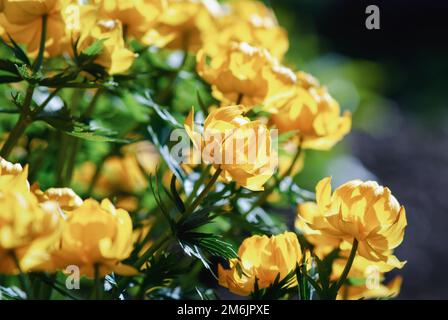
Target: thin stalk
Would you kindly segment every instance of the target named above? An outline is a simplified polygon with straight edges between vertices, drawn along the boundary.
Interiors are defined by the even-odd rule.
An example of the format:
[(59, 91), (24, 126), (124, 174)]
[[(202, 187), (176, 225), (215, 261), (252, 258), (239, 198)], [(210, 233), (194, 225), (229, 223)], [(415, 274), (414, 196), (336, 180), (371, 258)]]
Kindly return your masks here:
[(332, 288), (333, 291), (335, 296), (336, 296), (340, 288), (345, 282), (352, 266), (354, 259), (355, 258), (358, 246), (359, 243), (357, 239), (354, 239), (353, 242), (352, 248), (348, 259), (343, 271), (338, 281)]
[(27, 299), (33, 299), (32, 292), (29, 280), (24, 272), (22, 271), (19, 260), (14, 252), (12, 252), (11, 255), (11, 257), (16, 265), (19, 272), (19, 280), (23, 290), (24, 290), (27, 296)]
[(0, 156), (6, 159), (8, 158), (11, 152), (19, 140), (25, 132), (27, 128), (32, 121), (29, 115), (30, 111), (30, 107), (35, 87), (34, 85), (30, 85), (27, 89), (24, 101), (19, 119), (15, 126), (10, 133), (0, 152)]
[(181, 216), (181, 220), (186, 220), (194, 211), (200, 204), (205, 197), (210, 191), (219, 177), (223, 169), (219, 168), (218, 168), (210, 180), (199, 195), (187, 209), (185, 213)]
[(95, 300), (101, 300), (102, 285), (101, 281), (100, 272), (100, 266), (99, 264), (95, 264), (94, 267), (94, 282), (95, 280), (94, 289), (94, 296)]

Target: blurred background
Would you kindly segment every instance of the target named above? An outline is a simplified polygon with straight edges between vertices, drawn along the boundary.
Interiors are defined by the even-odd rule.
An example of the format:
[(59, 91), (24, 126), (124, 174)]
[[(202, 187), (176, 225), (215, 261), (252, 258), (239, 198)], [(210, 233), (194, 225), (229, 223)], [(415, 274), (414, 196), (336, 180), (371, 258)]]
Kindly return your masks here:
[[(312, 73), (327, 87), (340, 103), (342, 109), (351, 110), (354, 115), (352, 134), (330, 152), (307, 152), (304, 171), (296, 178), (299, 185), (312, 190), (317, 181), (327, 175), (331, 175), (335, 186), (354, 178), (378, 180), (382, 184), (389, 187), (400, 202), (406, 207), (408, 223), (403, 244), (396, 251), (397, 258), (408, 261), (404, 269), (397, 272), (403, 276), (404, 282), (399, 299), (448, 299), (448, 278), (444, 275), (448, 267), (448, 203), (447, 199), (448, 181), (448, 122), (447, 97), (448, 50), (446, 17), (448, 13), (448, 1), (383, 1), (277, 0), (265, 3), (272, 5), (282, 25), (288, 29), (291, 47), (287, 61), (299, 69)], [(380, 8), (380, 30), (367, 30), (365, 26), (366, 6), (374, 4)]]

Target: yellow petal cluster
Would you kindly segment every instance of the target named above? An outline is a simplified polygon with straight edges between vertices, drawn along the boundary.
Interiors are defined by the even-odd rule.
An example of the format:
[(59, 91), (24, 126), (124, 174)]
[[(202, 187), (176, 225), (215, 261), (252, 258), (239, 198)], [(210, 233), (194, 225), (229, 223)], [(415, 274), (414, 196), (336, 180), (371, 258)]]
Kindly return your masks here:
[(354, 238), (359, 241), (357, 254), (370, 261), (383, 262), (396, 267), (402, 267), (402, 265), (391, 252), (402, 242), (407, 221), (404, 207), (400, 205), (389, 189), (381, 186), (372, 181), (363, 182), (359, 180), (350, 181), (339, 187), (332, 193), (330, 177), (321, 180), (316, 187), (317, 208), (312, 219), (305, 217), (305, 221), (312, 230), (317, 230), (320, 234), (352, 243)]
[[(280, 275), (280, 280), (284, 279), (291, 271), (295, 270), (296, 264), (301, 262), (302, 256), (302, 252), (296, 235), (290, 231), (285, 233), (270, 237), (256, 235), (244, 240), (238, 251), (239, 260), (233, 258), (230, 262), (230, 269), (226, 269), (219, 265), (218, 268), (219, 284), (234, 293), (243, 296), (249, 295), (253, 292), (256, 278), (260, 289), (269, 287), (275, 280), (278, 275)], [(296, 279), (290, 284), (293, 285)]]
[(46, 54), (52, 56), (58, 55), (63, 51), (61, 40), (64, 36), (65, 32), (65, 26), (62, 15), (63, 7), (63, 0), (29, 0), (25, 1), (9, 0), (2, 0), (2, 10), (0, 10), (0, 31), (3, 27), (5, 35), (0, 34), (5, 40), (9, 41), (6, 32), (18, 43), (26, 44), (28, 52), (32, 55), (36, 55), (39, 50), (42, 30), (42, 17), (46, 15), (47, 19), (46, 46)]
[(204, 46), (204, 50), (211, 56), (218, 54), (220, 50), (225, 50), (229, 43), (234, 42), (244, 42), (256, 47), (265, 48), (275, 57), (281, 60), (284, 56), (289, 47), (289, 43), (286, 30), (279, 26), (273, 11), (261, 2), (249, 0), (234, 0), (222, 5), (221, 13), (217, 16), (215, 20), (218, 30), (217, 34), (206, 33), (207, 39)]
[(222, 169), (221, 177), (228, 181), (235, 181), (240, 185), (248, 189), (255, 191), (263, 190), (263, 186), (273, 173), (273, 166), (271, 148), (271, 141), (270, 132), (265, 125), (258, 121), (252, 121), (243, 115), (245, 108), (242, 106), (229, 106), (218, 108), (212, 111), (205, 120), (203, 134), (194, 131), (194, 110), (191, 111), (184, 124), (185, 128), (196, 148), (202, 149), (202, 157), (204, 161)]
[(55, 202), (46, 202), (40, 203), (35, 195), (30, 191), (29, 184), (27, 180), (27, 167), (23, 171), (20, 165), (14, 165), (1, 159), (0, 176), (0, 226), (0, 273), (12, 274), (16, 273), (20, 270), (26, 272), (32, 270), (40, 264), (48, 259), (48, 251), (56, 241), (60, 234), (62, 220), (59, 208)]
[(95, 2), (98, 6), (100, 15), (108, 19), (120, 21), (125, 31), (125, 36), (140, 39), (152, 28), (153, 28), (164, 11), (166, 2), (162, 0), (122, 0), (118, 1), (114, 0), (95, 0)]
[(326, 235), (319, 230), (315, 230), (310, 227), (310, 225), (319, 224), (322, 217), (319, 211), (317, 204), (313, 202), (305, 202), (297, 205), (297, 217), (295, 223), (295, 227), (299, 232), (305, 236), (307, 241), (313, 246), (313, 251), (321, 260), (334, 250), (340, 247), (342, 240), (338, 238)]
[(136, 56), (132, 51), (126, 48), (123, 36), (123, 27), (120, 20), (106, 19), (98, 15), (98, 7), (87, 5), (78, 6), (81, 17), (80, 30), (70, 30), (71, 34), (79, 34), (77, 49), (79, 51), (86, 49), (96, 41), (103, 40), (102, 50), (99, 55), (95, 60), (96, 63), (106, 68), (107, 72), (112, 75), (126, 72), (131, 66)]
[(214, 20), (214, 16), (219, 13), (220, 9), (219, 3), (214, 0), (167, 0), (168, 5), (161, 16), (156, 26), (147, 32), (142, 41), (147, 44), (172, 49), (179, 49), (192, 52), (196, 52), (203, 47), (207, 34), (216, 34), (217, 30)]
[(98, 268), (99, 274), (104, 275), (114, 272), (127, 275), (135, 273), (135, 270), (131, 267), (121, 264), (120, 261), (126, 259), (130, 254), (133, 248), (132, 221), (127, 211), (120, 209), (116, 209), (110, 201), (106, 199), (100, 203), (92, 199), (88, 199), (79, 207), (67, 214), (67, 218), (65, 222), (58, 250), (52, 252), (52, 268), (59, 269), (64, 269), (70, 265), (75, 265), (79, 267), (81, 274), (93, 277), (95, 273), (95, 268)]
[(209, 57), (204, 50), (200, 51), (197, 56), (197, 70), (200, 76), (212, 86), (212, 93), (215, 98), (225, 104), (240, 103), (248, 107), (252, 107), (258, 105), (262, 105), (267, 110), (280, 103), (286, 99), (291, 97), (294, 92), (294, 87), (293, 85), (296, 81), (296, 76), (291, 70), (281, 65), (267, 50), (251, 46), (246, 43), (231, 43), (227, 48), (219, 52), (217, 55)]
[(341, 115), (340, 107), (337, 101), (327, 92), (326, 88), (320, 86), (318, 82), (311, 76), (302, 72), (298, 72), (297, 77), (298, 81), (294, 89), (294, 95), (278, 108), (278, 110), (270, 116), (272, 124), (276, 126), (281, 133), (296, 131), (298, 136), (302, 141), (302, 147), (311, 149), (322, 150), (327, 150), (331, 148), (345, 136), (351, 130), (351, 115), (348, 111)]

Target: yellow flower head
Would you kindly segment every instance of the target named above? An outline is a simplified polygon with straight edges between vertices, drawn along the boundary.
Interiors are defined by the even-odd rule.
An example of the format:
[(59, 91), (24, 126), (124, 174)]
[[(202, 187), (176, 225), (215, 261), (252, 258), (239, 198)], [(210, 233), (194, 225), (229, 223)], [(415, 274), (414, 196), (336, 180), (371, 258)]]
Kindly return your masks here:
[(125, 31), (125, 36), (130, 36), (139, 39), (147, 33), (147, 31), (154, 27), (155, 24), (164, 11), (166, 2), (162, 0), (122, 0), (118, 1), (114, 0), (95, 0), (100, 9), (100, 15), (112, 20), (119, 20), (122, 24)]
[(280, 133), (296, 131), (302, 140), (302, 147), (305, 148), (321, 150), (327, 150), (331, 148), (349, 132), (351, 128), (351, 115), (348, 111), (341, 115), (339, 104), (330, 95), (324, 87), (320, 87), (317, 81), (309, 75), (299, 71), (298, 75), (298, 82), (295, 88), (295, 92), (292, 97), (277, 110), (278, 112), (272, 114), (271, 121), (278, 129)]
[(330, 253), (334, 250), (339, 248), (341, 243), (341, 239), (330, 236), (325, 235), (320, 231), (309, 227), (315, 223), (319, 223), (319, 219), (322, 218), (319, 212), (319, 209), (316, 203), (312, 202), (306, 202), (298, 205), (297, 210), (298, 215), (297, 215), (295, 223), (295, 227), (300, 233), (304, 235), (306, 239), (313, 247), (313, 252), (322, 260)]
[(185, 122), (185, 128), (196, 148), (202, 150), (201, 156), (204, 161), (222, 169), (221, 177), (228, 181), (234, 180), (240, 185), (251, 190), (257, 191), (262, 190), (265, 183), (273, 174), (273, 155), (271, 152), (271, 141), (270, 132), (265, 125), (258, 121), (252, 121), (243, 115), (245, 110), (243, 106), (229, 106), (214, 109), (205, 120), (203, 133), (202, 135), (194, 131), (194, 110), (191, 111)]
[(352, 243), (356, 238), (359, 242), (357, 254), (371, 261), (381, 261), (397, 267), (403, 266), (390, 252), (402, 242), (407, 221), (404, 207), (400, 205), (389, 189), (381, 186), (372, 181), (364, 182), (357, 180), (350, 181), (339, 187), (332, 194), (331, 185), (331, 178), (327, 177), (320, 181), (316, 187), (317, 212), (313, 218), (307, 221), (311, 229), (319, 231), (324, 235), (337, 238)]
[(68, 188), (50, 188), (44, 192), (40, 190), (39, 185), (36, 183), (31, 186), (32, 191), (39, 201), (41, 203), (48, 201), (56, 202), (60, 208), (66, 211), (71, 211), (77, 208), (82, 205), (83, 201), (72, 189)]
[[(224, 269), (220, 264), (218, 268), (219, 284), (234, 293), (243, 296), (250, 295), (254, 289), (255, 279), (258, 279), (258, 286), (260, 289), (269, 287), (275, 280), (278, 275), (280, 275), (280, 280), (284, 279), (288, 274), (296, 268), (296, 264), (301, 262), (302, 256), (302, 252), (296, 235), (290, 231), (285, 233), (270, 237), (264, 236), (253, 236), (244, 240), (238, 251), (239, 259), (232, 259), (230, 262), (230, 269)], [(296, 279), (290, 284), (293, 285), (297, 281)]]
[(52, 253), (53, 261), (53, 267), (65, 269), (68, 265), (77, 265), (80, 269), (81, 273), (90, 277), (94, 275), (95, 266), (99, 266), (99, 274), (104, 275), (113, 272), (121, 274), (131, 274), (136, 271), (132, 268), (121, 264), (120, 262), (129, 256), (133, 247), (132, 222), (128, 213), (124, 210), (115, 208), (109, 200), (104, 200), (100, 203), (92, 199), (88, 199), (78, 208), (69, 213), (64, 227), (59, 250)]
[[(56, 203), (49, 202), (39, 203), (38, 199), (30, 191), (27, 179), (27, 168), (20, 172), (4, 170), (3, 164), (0, 179), (0, 221), (0, 273), (16, 273), (19, 269), (16, 262), (18, 262), (22, 271), (30, 271), (48, 259), (48, 251), (55, 243), (60, 235), (61, 219), (59, 208)], [(8, 164), (7, 167), (12, 168)]]
[[(2, 0), (2, 11), (0, 11), (0, 29), (4, 29), (13, 39), (16, 43), (25, 44), (30, 55), (36, 55), (40, 46), (40, 40), (42, 32), (42, 17), (47, 15), (46, 42), (46, 54), (52, 56), (60, 54), (62, 49), (62, 45), (61, 40), (64, 36), (65, 32), (64, 22), (61, 13), (64, 9), (63, 0), (28, 0), (24, 1), (10, 0)], [(7, 41), (9, 41), (6, 34), (2, 37)]]
[(222, 13), (218, 15), (216, 20), (219, 31), (217, 34), (207, 34), (208, 38), (204, 46), (205, 51), (212, 56), (218, 54), (220, 50), (224, 49), (232, 42), (245, 42), (253, 46), (267, 49), (273, 56), (281, 60), (288, 49), (289, 44), (286, 30), (279, 26), (272, 10), (268, 8), (260, 1), (244, 0), (235, 0), (223, 5)]
[(177, 49), (186, 50), (192, 52), (196, 52), (203, 47), (205, 40), (207, 34), (216, 34), (217, 30), (215, 24), (214, 17), (220, 9), (219, 3), (214, 0), (168, 0), (168, 6), (163, 13), (154, 29), (149, 30), (143, 38), (143, 42), (149, 45), (154, 45), (160, 47), (165, 47), (171, 49)]
[(78, 46), (79, 51), (85, 49), (97, 40), (104, 40), (102, 51), (96, 59), (95, 62), (100, 65), (106, 68), (107, 72), (112, 75), (126, 72), (131, 66), (137, 55), (125, 47), (125, 43), (123, 37), (123, 29), (120, 20), (98, 20), (91, 30), (85, 30), (85, 34), (81, 33), (81, 39)]
[(204, 51), (200, 51), (197, 56), (197, 70), (200, 76), (212, 86), (212, 93), (215, 98), (224, 104), (241, 103), (249, 107), (257, 105), (262, 105), (268, 112), (273, 107), (286, 99), (291, 97), (294, 92), (294, 87), (293, 85), (296, 81), (296, 75), (290, 70), (280, 65), (276, 59), (271, 56), (267, 50), (253, 47), (246, 43), (231, 43), (226, 50), (220, 51), (217, 55), (210, 57)]

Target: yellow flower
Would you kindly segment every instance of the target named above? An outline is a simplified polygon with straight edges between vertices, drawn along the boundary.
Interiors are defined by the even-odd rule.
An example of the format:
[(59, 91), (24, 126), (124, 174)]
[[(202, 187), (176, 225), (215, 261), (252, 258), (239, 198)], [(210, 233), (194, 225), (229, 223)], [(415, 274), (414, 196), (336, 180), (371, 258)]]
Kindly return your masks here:
[(139, 39), (146, 34), (148, 30), (152, 29), (164, 10), (166, 2), (162, 0), (122, 0), (118, 1), (114, 0), (95, 0), (99, 7), (101, 15), (113, 20), (120, 20), (125, 31), (125, 36), (131, 36), (137, 39)]
[(177, 49), (186, 50), (192, 52), (196, 52), (204, 45), (206, 34), (216, 34), (217, 30), (215, 24), (214, 17), (220, 9), (219, 3), (214, 0), (167, 0), (168, 6), (164, 11), (160, 18), (159, 23), (144, 36), (143, 42), (149, 45), (154, 45), (160, 47), (165, 47), (171, 49)]
[(14, 274), (19, 271), (16, 261), (17, 260), (21, 270), (25, 272), (33, 270), (39, 265), (49, 259), (49, 250), (55, 243), (60, 235), (61, 225), (61, 219), (60, 210), (56, 203), (52, 202), (39, 203), (36, 197), (30, 191), (27, 179), (27, 168), (19, 172), (18, 166), (8, 165), (5, 167), (16, 168), (10, 171), (5, 170), (4, 162), (2, 160), (2, 167), (0, 179), (0, 273)]
[(271, 111), (272, 108), (283, 102), (294, 94), (294, 84), (296, 81), (296, 75), (289, 69), (280, 65), (276, 59), (270, 55), (267, 50), (253, 47), (246, 43), (231, 43), (227, 49), (220, 51), (217, 55), (209, 57), (203, 50), (198, 53), (197, 58), (197, 70), (200, 76), (212, 86), (212, 93), (215, 98), (224, 104), (240, 103), (246, 106), (251, 107), (258, 105), (262, 105), (266, 111)]
[[(387, 285), (383, 284), (384, 280), (384, 273), (392, 270), (396, 266), (383, 262), (372, 262), (360, 256), (356, 256), (354, 260), (348, 276), (349, 283), (342, 286), (338, 294), (338, 299), (351, 300), (391, 298), (397, 296), (400, 290), (402, 279), (399, 275), (391, 280)], [(340, 254), (341, 258), (334, 261), (332, 269), (332, 280), (338, 280), (343, 271), (349, 255), (350, 244), (344, 242), (340, 248), (344, 250)]]
[(36, 183), (31, 186), (31, 190), (37, 198), (40, 203), (48, 201), (56, 202), (60, 208), (66, 211), (70, 211), (75, 209), (82, 205), (83, 201), (72, 189), (68, 188), (51, 188), (45, 191), (40, 190), (39, 185)]
[(272, 55), (281, 60), (288, 49), (289, 44), (286, 30), (279, 26), (272, 10), (268, 8), (260, 1), (244, 0), (235, 0), (223, 5), (222, 13), (218, 15), (216, 20), (219, 32), (215, 34), (206, 33), (208, 37), (204, 47), (205, 51), (211, 56), (218, 54), (220, 50), (224, 49), (232, 42), (245, 42), (253, 46), (267, 49)]
[(339, 187), (332, 194), (330, 177), (321, 180), (316, 187), (317, 212), (311, 221), (307, 221), (312, 229), (319, 231), (324, 235), (351, 242), (356, 238), (359, 242), (357, 254), (371, 261), (383, 262), (398, 267), (402, 265), (391, 252), (395, 248), (402, 242), (404, 235), (404, 230), (407, 224), (405, 210), (398, 202), (389, 189), (383, 187), (372, 181), (364, 182), (357, 180), (350, 181)]
[(120, 20), (98, 20), (91, 30), (85, 30), (86, 34), (81, 33), (81, 38), (78, 45), (78, 50), (82, 50), (88, 47), (97, 40), (104, 40), (102, 51), (96, 59), (95, 62), (100, 65), (106, 68), (107, 72), (112, 75), (126, 72), (131, 66), (137, 55), (125, 47), (125, 43), (123, 37), (123, 29)]
[(60, 242), (59, 249), (52, 253), (52, 266), (57, 269), (61, 268), (64, 269), (70, 265), (75, 265), (79, 267), (81, 274), (91, 277), (94, 275), (95, 266), (98, 266), (100, 275), (104, 275), (114, 272), (125, 275), (134, 274), (135, 270), (131, 267), (122, 264), (119, 262), (129, 257), (133, 247), (132, 222), (128, 213), (124, 210), (115, 208), (109, 200), (104, 200), (100, 203), (92, 199), (88, 199), (78, 208), (68, 213), (68, 217), (65, 223), (62, 235)]
[[(46, 54), (52, 56), (60, 54), (62, 49), (62, 45), (61, 40), (64, 36), (65, 32), (65, 27), (61, 12), (64, 8), (63, 1), (57, 0), (29, 0), (25, 1), (9, 0), (4, 0), (2, 5), (4, 10), (0, 13), (0, 29), (3, 28), (5, 32), (9, 34), (18, 43), (25, 44), (30, 55), (36, 55), (39, 49), (42, 30), (42, 17), (47, 15), (46, 42)], [(9, 42), (6, 34), (2, 37)]]
[(23, 169), (21, 165), (19, 164), (14, 164), (10, 162), (9, 162), (1, 157), (0, 158), (0, 176), (10, 175), (14, 176), (18, 175), (23, 172)]
[[(234, 258), (230, 262), (230, 269), (225, 269), (219, 264), (218, 268), (219, 284), (234, 293), (243, 296), (249, 295), (254, 291), (255, 278), (258, 282), (258, 286), (260, 289), (269, 287), (275, 280), (278, 275), (280, 275), (280, 280), (284, 279), (291, 271), (295, 270), (297, 264), (301, 262), (302, 254), (300, 246), (296, 235), (290, 231), (285, 233), (270, 237), (256, 235), (244, 240), (238, 251), (239, 260)], [(291, 281), (291, 285), (295, 284), (297, 280)], [(240, 267), (237, 267), (238, 263)]]
[(309, 225), (318, 224), (320, 219), (322, 219), (317, 204), (313, 202), (305, 202), (297, 205), (297, 215), (295, 223), (295, 227), (300, 233), (304, 235), (306, 239), (313, 247), (313, 252), (321, 259), (323, 259), (330, 253), (334, 250), (339, 248), (341, 243), (341, 239), (325, 235), (321, 231), (312, 229)]
[(245, 108), (242, 106), (230, 106), (226, 107), (221, 107), (212, 111), (206, 119), (202, 136), (194, 130), (194, 110), (191, 111), (185, 122), (185, 128), (194, 144), (196, 149), (200, 149), (204, 162), (213, 164), (215, 168), (222, 168), (221, 177), (228, 181), (234, 180), (240, 185), (248, 189), (255, 191), (263, 190), (263, 186), (273, 173), (273, 154), (271, 154), (271, 141), (270, 132), (265, 125), (258, 121), (252, 121), (243, 115)]
[(291, 99), (278, 108), (277, 112), (272, 114), (271, 121), (278, 129), (280, 134), (285, 132), (296, 131), (298, 135), (302, 140), (302, 147), (305, 148), (321, 150), (327, 150), (331, 148), (349, 132), (351, 128), (351, 113), (345, 112), (341, 117), (339, 104), (332, 98), (324, 87), (320, 87), (316, 80), (303, 72), (297, 73), (298, 82), (295, 88), (295, 92)]

